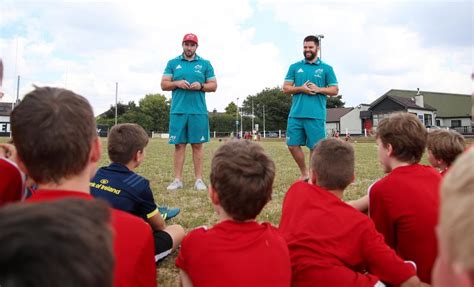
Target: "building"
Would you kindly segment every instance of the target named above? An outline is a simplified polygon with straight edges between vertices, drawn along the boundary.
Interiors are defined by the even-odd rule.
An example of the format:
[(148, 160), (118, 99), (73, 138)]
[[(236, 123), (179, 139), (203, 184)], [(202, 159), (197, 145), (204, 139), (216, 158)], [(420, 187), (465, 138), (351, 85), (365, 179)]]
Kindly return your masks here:
[(0, 102), (0, 136), (10, 136), (10, 116), (12, 109), (13, 105), (12, 103), (4, 102)]
[(347, 133), (352, 135), (356, 135), (365, 134), (366, 128), (369, 132), (372, 128), (370, 117), (370, 113), (366, 114), (370, 106), (366, 104), (362, 104), (356, 107), (344, 108), (331, 108), (327, 109), (326, 126), (326, 130), (328, 135), (333, 135), (336, 131), (343, 135)]

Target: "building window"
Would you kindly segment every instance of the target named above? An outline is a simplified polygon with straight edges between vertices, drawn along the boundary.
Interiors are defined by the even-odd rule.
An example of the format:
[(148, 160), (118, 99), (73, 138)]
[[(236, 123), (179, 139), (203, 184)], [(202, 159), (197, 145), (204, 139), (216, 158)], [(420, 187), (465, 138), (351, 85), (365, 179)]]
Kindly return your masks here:
[(424, 122), (425, 126), (432, 126), (432, 115), (430, 114), (424, 114)]
[(436, 121), (436, 126), (439, 126), (437, 127), (441, 126), (441, 122), (438, 118)]
[(451, 127), (461, 127), (461, 120), (451, 120)]

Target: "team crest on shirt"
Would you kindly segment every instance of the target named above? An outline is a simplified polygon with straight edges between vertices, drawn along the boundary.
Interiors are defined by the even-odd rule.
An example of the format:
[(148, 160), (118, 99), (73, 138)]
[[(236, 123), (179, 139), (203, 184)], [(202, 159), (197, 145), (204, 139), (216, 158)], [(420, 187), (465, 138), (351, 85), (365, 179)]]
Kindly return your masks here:
[(322, 78), (322, 76), (324, 72), (325, 71), (321, 68), (315, 70), (314, 76), (318, 78)]
[(197, 64), (197, 65), (194, 66), (194, 71), (198, 73), (202, 73), (201, 69), (202, 71), (202, 65)]
[(106, 179), (101, 179), (100, 182), (101, 184), (105, 184), (104, 185), (109, 183), (110, 182)]

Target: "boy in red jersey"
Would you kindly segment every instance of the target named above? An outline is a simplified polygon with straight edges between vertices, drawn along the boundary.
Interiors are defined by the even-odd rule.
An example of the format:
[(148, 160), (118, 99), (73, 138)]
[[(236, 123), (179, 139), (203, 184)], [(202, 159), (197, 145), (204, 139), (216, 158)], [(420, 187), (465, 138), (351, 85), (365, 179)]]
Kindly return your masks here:
[(20, 170), (16, 162), (16, 150), (13, 145), (4, 143), (5, 144), (0, 144), (0, 207), (8, 203), (22, 200), (24, 196), (22, 192), (25, 181), (25, 176)]
[(405, 262), (396, 255), (394, 251), (385, 244), (382, 235), (377, 232), (373, 224), (369, 218), (341, 200), (345, 188), (354, 180), (354, 152), (352, 146), (348, 143), (334, 138), (324, 140), (317, 144), (313, 153), (311, 165), (312, 174), (311, 180), (314, 184), (299, 181), (293, 184), (288, 191), (284, 200), (280, 225), (280, 231), (288, 244), (292, 266), (292, 286), (385, 286), (381, 281), (397, 286), (420, 286), (420, 280), (415, 276), (416, 271), (413, 265)]
[(233, 140), (219, 147), (212, 160), (209, 193), (214, 208), (221, 221), (209, 229), (201, 227), (190, 232), (183, 241), (176, 264), (180, 271), (182, 286), (263, 286), (274, 287), (290, 285), (291, 271), (288, 250), (285, 242), (275, 227), (268, 223), (258, 223), (255, 219), (265, 205), (271, 198), (272, 189), (275, 173), (275, 164), (265, 153), (262, 147), (250, 141), (243, 141)]
[(452, 130), (438, 129), (440, 130), (435, 130), (428, 133), (427, 148), (428, 160), (432, 166), (440, 170), (441, 175), (444, 176), (449, 168), (459, 154), (460, 155), (464, 150), (465, 148), (465, 142), (463, 136), (456, 131)]
[(439, 252), (432, 275), (433, 279), (433, 286), (438, 287), (450, 286), (467, 287), (474, 286), (474, 242), (473, 238), (474, 230), (474, 218), (473, 214), (474, 202), (474, 148), (470, 148), (456, 160), (443, 180), (441, 188), (441, 197), (440, 218), (438, 226)]
[[(13, 142), (17, 149), (19, 167), (38, 184), (38, 190), (26, 201), (33, 202), (49, 201), (67, 198), (81, 198), (85, 200), (94, 200), (90, 194), (89, 181), (96, 169), (97, 163), (101, 155), (101, 145), (96, 133), (96, 125), (92, 109), (86, 99), (68, 90), (48, 87), (41, 87), (34, 90), (26, 95), (19, 105), (14, 109), (11, 115), (11, 122)], [(115, 257), (114, 280), (114, 286), (156, 286), (156, 271), (154, 257), (153, 239), (149, 225), (140, 219), (122, 211), (111, 209), (111, 226), (114, 233), (114, 253)]]
[(378, 124), (376, 138), (378, 149), (378, 158), (387, 175), (376, 182), (369, 189), (369, 214), (379, 232), (383, 234), (387, 244), (394, 249), (401, 258), (415, 262), (417, 267), (417, 274), (423, 282), (431, 283), (431, 272), (437, 253), (437, 241), (435, 231), (435, 227), (437, 223), (439, 206), (439, 188), (441, 176), (433, 167), (420, 165), (419, 162), (426, 148), (427, 132), (420, 120), (414, 114), (406, 113), (395, 113), (384, 119)]

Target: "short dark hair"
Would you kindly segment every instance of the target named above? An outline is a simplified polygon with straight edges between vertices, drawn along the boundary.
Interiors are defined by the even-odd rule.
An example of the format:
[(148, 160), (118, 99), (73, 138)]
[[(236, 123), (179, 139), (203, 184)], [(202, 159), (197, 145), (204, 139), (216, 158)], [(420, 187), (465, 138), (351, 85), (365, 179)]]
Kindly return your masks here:
[(381, 120), (377, 128), (376, 134), (376, 138), (380, 139), (383, 145), (387, 146), (389, 143), (392, 147), (393, 155), (398, 160), (412, 164), (420, 161), (426, 147), (427, 135), (427, 130), (418, 118), (417, 116), (406, 112), (398, 112), (392, 114), (388, 117)]
[(143, 151), (147, 144), (149, 140), (148, 135), (144, 129), (140, 125), (136, 124), (128, 123), (120, 124), (114, 126), (111, 130), (108, 137), (108, 154), (111, 161), (114, 162), (124, 164), (124, 165), (130, 162), (138, 151)]
[(439, 130), (434, 130), (428, 133), (427, 148), (437, 160), (442, 160), (449, 166), (453, 163), (456, 158), (465, 150), (465, 141), (463, 136), (457, 132), (453, 130), (437, 129)]
[(306, 36), (304, 39), (304, 42), (311, 42), (311, 41), (315, 43), (316, 46), (319, 46), (319, 41), (318, 37), (317, 37), (313, 35), (308, 35), (310, 36)]
[(312, 170), (317, 173), (317, 182), (316, 184), (326, 189), (331, 190), (339, 189), (343, 190), (352, 182), (354, 175), (355, 158), (354, 154), (354, 150), (351, 144), (338, 139), (326, 139), (319, 142), (314, 149), (311, 161)]
[(19, 158), (25, 165), (31, 178), (37, 183), (46, 183), (53, 182), (57, 183), (64, 178), (81, 173), (87, 165), (93, 140), (97, 137), (95, 118), (89, 102), (83, 97), (65, 89), (48, 87), (37, 87), (27, 94), (18, 106), (11, 112), (11, 125), (13, 142), (17, 149)]
[(110, 219), (110, 209), (105, 202), (97, 200), (70, 199), (47, 202), (11, 204), (0, 209), (0, 286), (5, 287), (66, 286), (90, 286), (95, 287), (112, 286), (113, 280), (114, 257), (112, 232), (109, 225)]
[(271, 158), (266, 154), (261, 146), (255, 143), (248, 141), (231, 140), (218, 148), (212, 160), (210, 180), (212, 186), (216, 191), (219, 198), (220, 204), (223, 208), (234, 220), (243, 221), (256, 218), (266, 204), (271, 198), (273, 182), (275, 175), (275, 165)]

